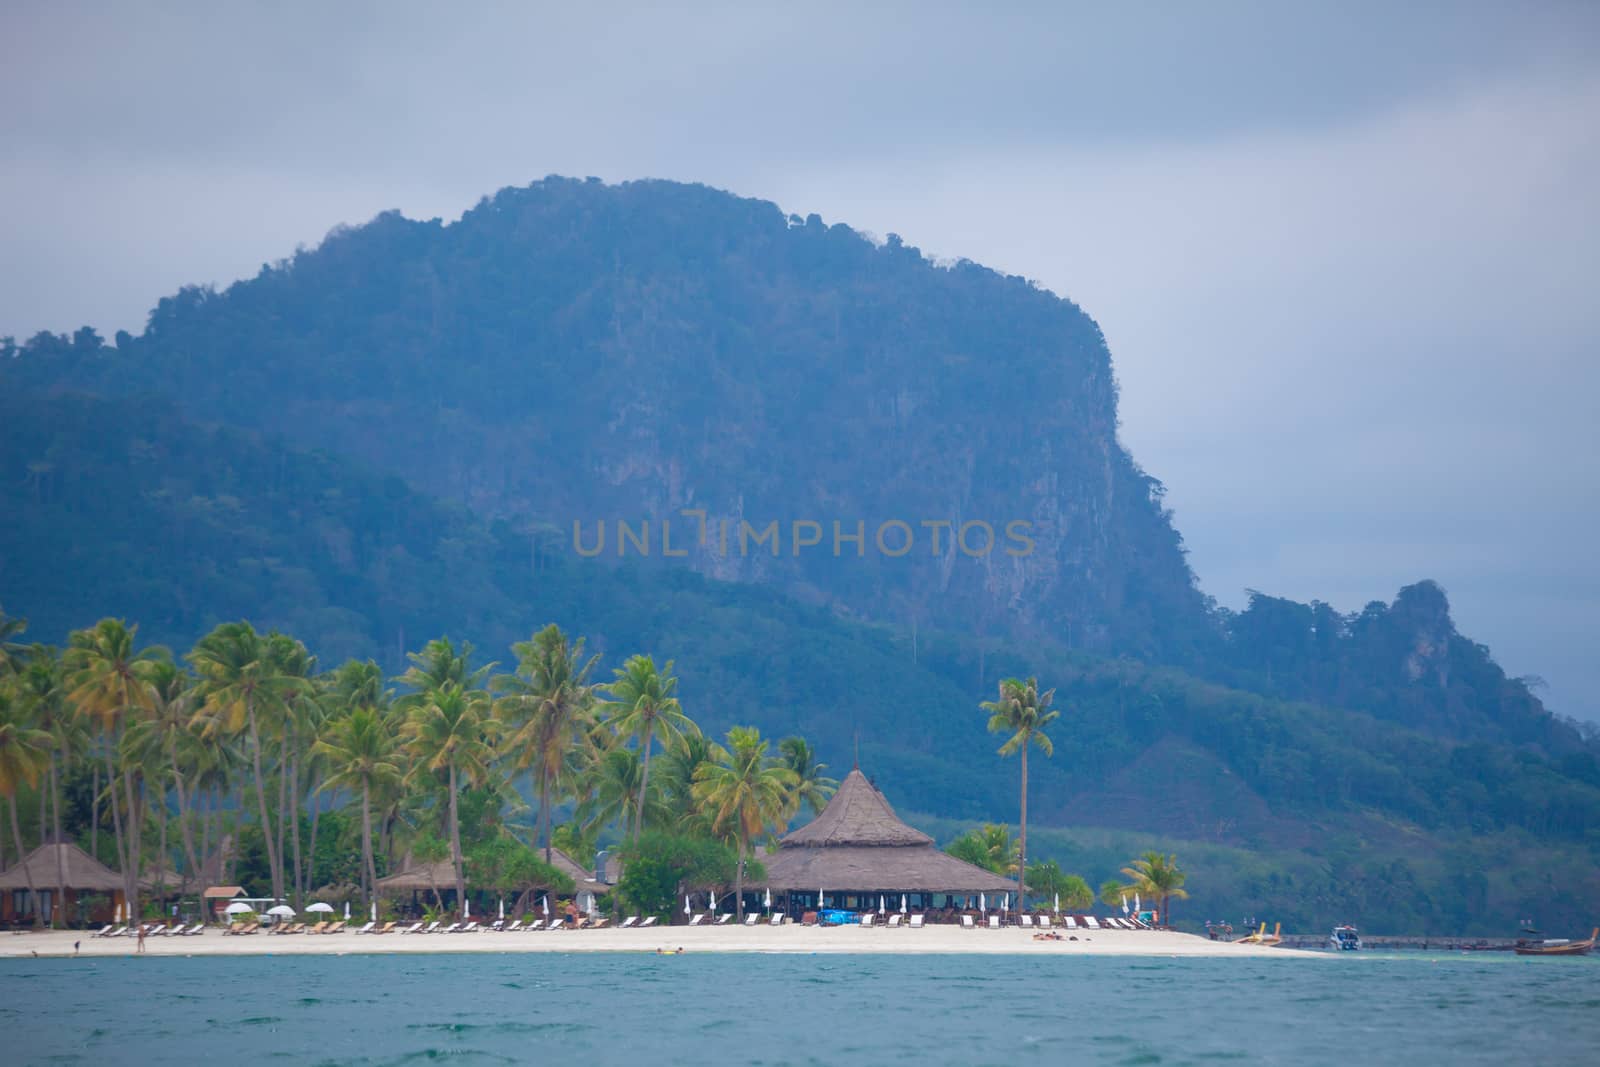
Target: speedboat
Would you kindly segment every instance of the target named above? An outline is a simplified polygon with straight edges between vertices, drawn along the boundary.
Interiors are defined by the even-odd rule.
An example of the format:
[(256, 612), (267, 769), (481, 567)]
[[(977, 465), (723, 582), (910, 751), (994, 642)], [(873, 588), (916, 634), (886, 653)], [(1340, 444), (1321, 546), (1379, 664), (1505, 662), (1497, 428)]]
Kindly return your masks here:
[(1362, 943), (1356, 928), (1347, 924), (1335, 927), (1330, 936), (1330, 947), (1336, 951), (1355, 951), (1362, 949)]

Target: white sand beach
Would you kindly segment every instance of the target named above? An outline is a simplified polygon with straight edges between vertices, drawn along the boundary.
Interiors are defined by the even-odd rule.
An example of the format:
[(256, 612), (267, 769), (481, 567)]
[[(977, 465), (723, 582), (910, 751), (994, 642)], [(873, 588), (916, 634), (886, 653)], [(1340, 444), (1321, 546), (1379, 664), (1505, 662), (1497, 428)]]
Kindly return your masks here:
[[(919, 954), (1045, 954), (1086, 956), (1249, 957), (1255, 958), (1320, 957), (1321, 953), (1212, 941), (1196, 935), (1165, 931), (1078, 931), (1076, 940), (1034, 940), (1032, 932), (1018, 928), (970, 930), (944, 924), (915, 930), (761, 925), (756, 927), (670, 927), (649, 929), (411, 935), (361, 935), (347, 932), (333, 935), (224, 935), (219, 927), (191, 937), (147, 937), (145, 955), (178, 957), (236, 955), (560, 952), (643, 952), (668, 951), (738, 953)], [(74, 956), (99, 957), (135, 955), (137, 942), (131, 938), (95, 938), (88, 932), (47, 932), (0, 935), (0, 958)]]

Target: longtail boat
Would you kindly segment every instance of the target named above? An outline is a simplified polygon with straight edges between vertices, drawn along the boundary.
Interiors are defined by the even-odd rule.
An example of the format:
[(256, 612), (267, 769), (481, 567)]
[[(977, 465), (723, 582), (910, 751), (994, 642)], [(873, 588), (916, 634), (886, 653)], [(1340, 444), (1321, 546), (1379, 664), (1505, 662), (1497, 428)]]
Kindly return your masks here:
[(1558, 939), (1539, 941), (1521, 941), (1513, 948), (1517, 955), (1551, 956), (1579, 956), (1588, 954), (1593, 948), (1600, 935), (1600, 926), (1591, 931), (1590, 939), (1578, 941)]

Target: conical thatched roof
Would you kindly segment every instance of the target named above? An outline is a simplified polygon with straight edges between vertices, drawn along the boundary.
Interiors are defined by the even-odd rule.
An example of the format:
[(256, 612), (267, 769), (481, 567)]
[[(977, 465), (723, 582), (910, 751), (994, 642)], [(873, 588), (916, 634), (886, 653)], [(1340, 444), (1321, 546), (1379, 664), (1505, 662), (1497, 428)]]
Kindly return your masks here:
[(858, 769), (852, 769), (820, 815), (810, 823), (786, 835), (780, 842), (782, 848), (857, 846), (880, 847), (932, 846), (932, 838), (900, 821), (887, 801)]
[(929, 836), (901, 822), (883, 796), (857, 768), (852, 770), (822, 813), (809, 824), (783, 837), (778, 848), (762, 859), (767, 872), (766, 885), (776, 889), (820, 889), (895, 892), (940, 892), (959, 893), (1002, 892), (1015, 887), (1013, 882), (940, 851)]
[(22, 861), (14, 861), (0, 876), (0, 889), (27, 889), (27, 874), (31, 873), (34, 886), (39, 889), (54, 888), (58, 881), (58, 861), (63, 874), (64, 888), (102, 892), (121, 891), (124, 887), (121, 875), (102, 864), (73, 843), (52, 843), (39, 846), (28, 855), (26, 873)]

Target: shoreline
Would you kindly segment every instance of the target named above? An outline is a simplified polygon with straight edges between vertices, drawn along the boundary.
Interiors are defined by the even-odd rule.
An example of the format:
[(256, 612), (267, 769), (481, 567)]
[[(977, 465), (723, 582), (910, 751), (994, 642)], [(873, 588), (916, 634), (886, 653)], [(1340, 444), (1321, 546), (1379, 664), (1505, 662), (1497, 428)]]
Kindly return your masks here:
[[(863, 929), (851, 926), (833, 928), (792, 925), (780, 927), (663, 927), (650, 929), (451, 934), (224, 935), (219, 927), (193, 937), (147, 937), (145, 957), (332, 955), (403, 955), (449, 953), (652, 953), (666, 951), (766, 954), (902, 954), (1220, 957), (1243, 958), (1324, 958), (1328, 953), (1211, 941), (1198, 935), (1166, 931), (1096, 931), (1075, 941), (1033, 941), (1033, 932), (1018, 928), (968, 930), (954, 926), (930, 926), (915, 930)], [(0, 934), (0, 959), (137, 957), (135, 938), (97, 938), (87, 931)]]

